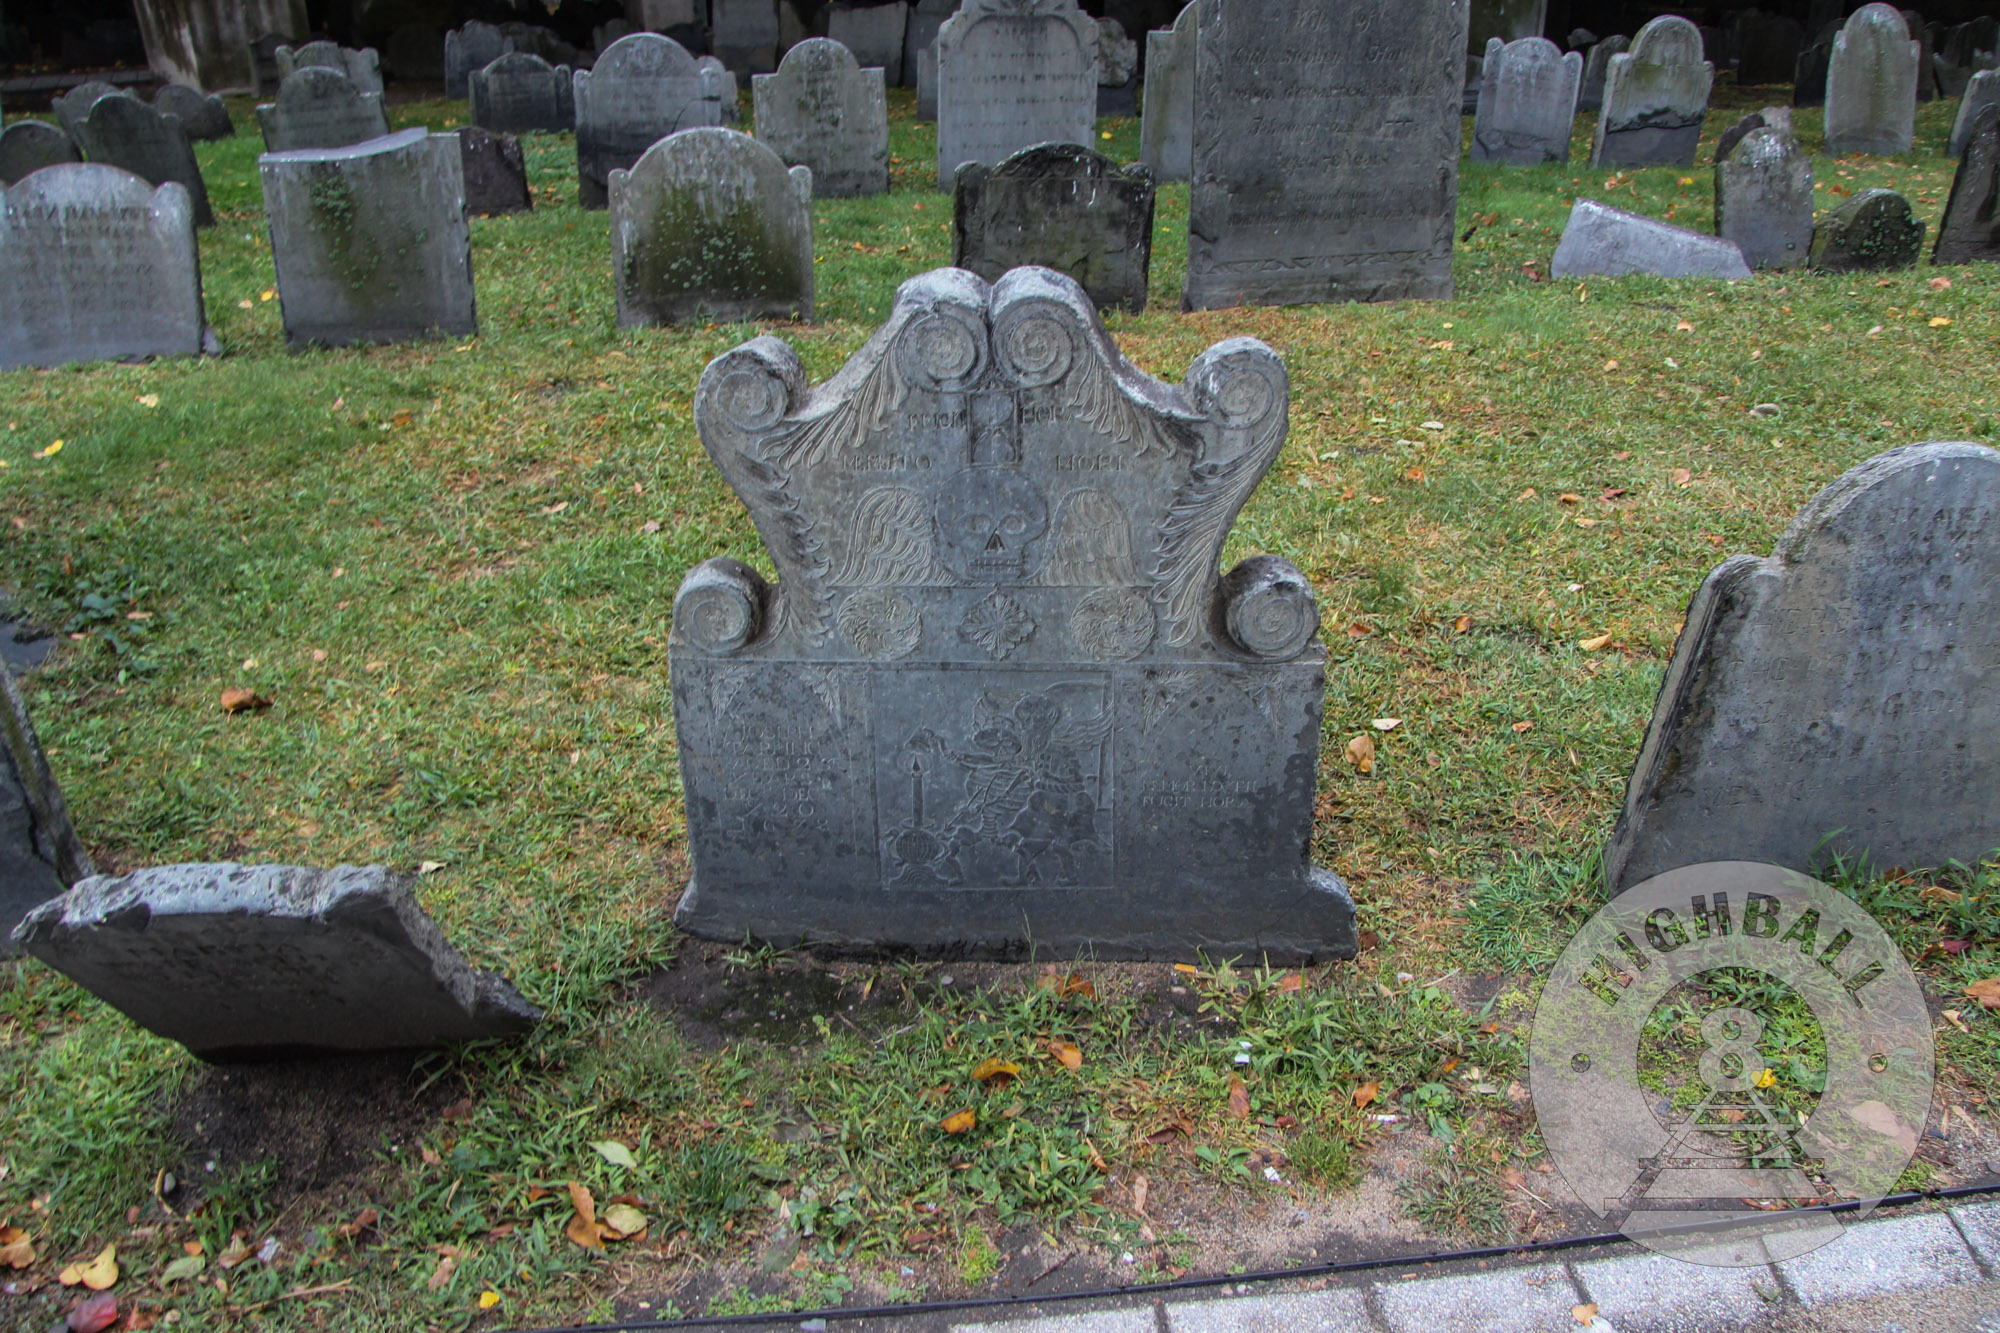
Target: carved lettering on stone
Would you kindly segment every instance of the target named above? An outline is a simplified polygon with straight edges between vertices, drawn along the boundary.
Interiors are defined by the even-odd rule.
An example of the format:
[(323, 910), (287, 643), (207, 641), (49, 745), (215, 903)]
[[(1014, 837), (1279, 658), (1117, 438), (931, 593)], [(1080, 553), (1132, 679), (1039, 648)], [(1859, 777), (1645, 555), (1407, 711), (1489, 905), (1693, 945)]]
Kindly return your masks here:
[(938, 64), (938, 188), (949, 189), (958, 164), (968, 161), (994, 166), (1021, 149), (1045, 142), (1092, 144), (1096, 125), (1098, 26), (1069, 0), (970, 0), (942, 25), (936, 44)]

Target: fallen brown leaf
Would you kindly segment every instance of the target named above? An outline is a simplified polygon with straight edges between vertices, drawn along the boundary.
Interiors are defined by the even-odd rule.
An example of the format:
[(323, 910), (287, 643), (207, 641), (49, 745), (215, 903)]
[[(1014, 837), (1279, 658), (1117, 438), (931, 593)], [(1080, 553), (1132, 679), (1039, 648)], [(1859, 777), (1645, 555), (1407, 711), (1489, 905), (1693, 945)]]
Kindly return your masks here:
[(0, 1226), (0, 1263), (17, 1270), (28, 1267), (34, 1262), (35, 1252), (29, 1234), (21, 1228), (10, 1225)]
[(1277, 989), (1280, 994), (1294, 993), (1302, 991), (1304, 984), (1302, 973), (1293, 972), (1285, 975), (1280, 982)]
[(1669, 480), (1677, 487), (1685, 487), (1691, 484), (1692, 476), (1691, 470), (1686, 468), (1673, 468), (1668, 471)]
[(2000, 1009), (2000, 977), (1979, 980), (1965, 987), (1964, 993), (1967, 997), (1975, 1000), (1983, 1007), (1989, 1009)]
[(1511, 724), (1511, 729), (1518, 734), (1524, 734), (1533, 729), (1534, 723), (1530, 720), (1522, 720)]
[(1021, 1074), (1021, 1067), (1017, 1064), (994, 1057), (983, 1061), (971, 1071), (974, 1081), (984, 1082), (1003, 1078), (1010, 1079)]
[(941, 1123), (941, 1128), (948, 1134), (963, 1134), (975, 1127), (977, 1120), (976, 1113), (970, 1108), (959, 1111), (945, 1118)]
[(1067, 1069), (1073, 1072), (1080, 1068), (1083, 1058), (1081, 1050), (1076, 1043), (1063, 1039), (1051, 1039), (1048, 1044), (1049, 1053)]
[(1460, 633), (1468, 632), (1473, 624), (1473, 618), (1468, 614), (1457, 617), (1453, 624), (1454, 631)]
[(450, 1283), (455, 1271), (457, 1260), (453, 1257), (447, 1256), (440, 1259), (436, 1267), (425, 1283), (428, 1291), (435, 1292), (441, 1290)]
[(1352, 1097), (1353, 1104), (1358, 1108), (1364, 1108), (1376, 1101), (1379, 1095), (1379, 1083), (1375, 1081), (1368, 1081), (1358, 1086), (1353, 1092)]
[(1249, 1099), (1246, 1085), (1239, 1076), (1230, 1075), (1227, 1112), (1231, 1119), (1248, 1119), (1250, 1111)]
[(378, 1210), (372, 1207), (365, 1208), (348, 1222), (338, 1225), (335, 1229), (336, 1234), (348, 1239), (353, 1239), (375, 1224), (379, 1218)]
[(1345, 755), (1347, 761), (1362, 774), (1372, 774), (1376, 757), (1376, 746), (1373, 738), (1364, 733), (1354, 737), (1346, 744)]
[(264, 709), (271, 706), (271, 700), (245, 688), (230, 688), (223, 691), (220, 697), (220, 703), (224, 713), (231, 714)]
[(102, 1333), (118, 1320), (116, 1296), (106, 1293), (85, 1300), (72, 1309), (65, 1318), (62, 1327), (70, 1333)]
[(594, 1198), (587, 1187), (572, 1181), (566, 1185), (572, 1203), (573, 1215), (565, 1229), (565, 1235), (575, 1244), (588, 1249), (602, 1249), (605, 1234), (609, 1229), (597, 1220)]
[(1490, 1020), (1480, 1025), (1477, 1030), (1480, 1035), (1492, 1035), (1498, 1032), (1499, 1024), (1497, 1020)]

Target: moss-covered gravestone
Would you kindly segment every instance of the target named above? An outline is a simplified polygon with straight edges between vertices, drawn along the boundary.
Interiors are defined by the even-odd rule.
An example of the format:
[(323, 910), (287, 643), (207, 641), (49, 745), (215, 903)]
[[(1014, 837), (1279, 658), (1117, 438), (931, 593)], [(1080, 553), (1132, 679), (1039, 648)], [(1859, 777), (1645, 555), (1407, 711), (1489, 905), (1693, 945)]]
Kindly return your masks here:
[(789, 164), (810, 167), (816, 197), (853, 197), (886, 193), (889, 188), (889, 137), (883, 69), (861, 67), (848, 49), (832, 39), (811, 38), (789, 49), (775, 74), (752, 76), (756, 137)]
[(1810, 267), (1824, 271), (1883, 270), (1909, 267), (1917, 261), (1926, 225), (1914, 216), (1907, 200), (1895, 191), (1874, 187), (1852, 197), (1819, 219), (1812, 235)]

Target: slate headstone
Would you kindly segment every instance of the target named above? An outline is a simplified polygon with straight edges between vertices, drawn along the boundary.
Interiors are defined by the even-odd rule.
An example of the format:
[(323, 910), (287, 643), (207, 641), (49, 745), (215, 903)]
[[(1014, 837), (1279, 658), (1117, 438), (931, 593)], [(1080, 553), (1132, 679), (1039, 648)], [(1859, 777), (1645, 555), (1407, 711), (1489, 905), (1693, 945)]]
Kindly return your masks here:
[(938, 75), (937, 48), (934, 42), (920, 50), (918, 58), (916, 104), (915, 118), (923, 123), (935, 123), (937, 116), (937, 97)]
[(1747, 114), (1719, 136), (1713, 161), (1718, 165), (1726, 161), (1737, 144), (1752, 131), (1767, 128), (1769, 122), (1761, 111)]
[(1752, 269), (1787, 269), (1804, 266), (1809, 259), (1814, 227), (1814, 196), (1811, 158), (1790, 134), (1762, 127), (1747, 133), (1714, 168), (1716, 235), (1735, 243)]
[(740, 132), (717, 127), (692, 130), (665, 138), (648, 150), (630, 171), (614, 170), (610, 180), (612, 252), (619, 327), (782, 318), (812, 321), (814, 274), (812, 215), (813, 182), (809, 167), (788, 167), (772, 149)]
[(124, 169), (155, 186), (172, 181), (188, 190), (190, 207), (197, 227), (213, 226), (215, 219), (195, 154), (177, 118), (160, 112), (130, 94), (122, 93), (95, 100), (77, 127), (76, 142), (90, 162)]
[(720, 112), (715, 76), (699, 69), (693, 56), (671, 39), (652, 33), (636, 33), (613, 44), (590, 70), (577, 70), (573, 76), (580, 200), (586, 207), (606, 207), (609, 172), (631, 167), (655, 142), (676, 132), (717, 123)]
[(15, 121), (0, 129), (0, 185), (11, 185), (30, 173), (43, 167), (79, 161), (79, 154), (71, 138), (57, 125), (44, 121), (25, 119)]
[(1821, 107), (1825, 105), (1832, 44), (1830, 40), (1812, 43), (1802, 49), (1795, 68), (1793, 106), (1801, 108)]
[(1885, 188), (1863, 190), (1820, 217), (1815, 227), (1810, 259), (1812, 269), (1827, 271), (1870, 271), (1906, 268), (1917, 262), (1926, 224), (1915, 218), (1908, 202), (1902, 195)]
[(531, 210), (532, 200), (526, 174), (524, 156), (518, 139), (512, 134), (499, 134), (474, 126), (458, 130), (466, 212), (469, 216), (500, 215)]
[(839, 43), (851, 52), (861, 68), (882, 68), (888, 86), (901, 86), (903, 79), (902, 61), (909, 6), (901, 0), (888, 4), (856, 5), (837, 0), (825, 12), (828, 38)]
[(1020, 149), (1044, 142), (1090, 143), (1095, 133), (1099, 26), (1068, 0), (966, 0), (965, 6), (943, 24), (936, 45), (938, 61), (938, 188), (950, 189), (957, 166), (967, 160), (993, 166)]
[(1138, 314), (1146, 305), (1155, 202), (1155, 180), (1142, 164), (1120, 168), (1113, 160), (1089, 148), (1072, 144), (1044, 144), (1018, 152), (993, 169), (973, 162), (962, 165), (955, 180), (953, 265), (995, 282), (1013, 268), (1035, 265), (1061, 272), (1076, 281), (1097, 308), (1117, 306)]
[(1096, 19), (1099, 28), (1096, 114), (1101, 117), (1130, 117), (1139, 114), (1139, 47), (1118, 19), (1107, 15)]
[(1961, 264), (1979, 261), (2000, 262), (2000, 103), (1982, 109), (1968, 135), (1966, 148), (1958, 164), (1933, 253), (1933, 264)]
[(1937, 94), (1937, 84), (1930, 32), (1917, 11), (1904, 8), (1901, 12), (1910, 36), (1919, 43), (1919, 50), (1916, 74), (1915, 96), (1918, 103), (1935, 100)]
[(1192, 165), (1196, 35), (1200, 6), (1190, 3), (1183, 8), (1172, 28), (1148, 33), (1143, 98), (1140, 160), (1161, 181), (1189, 180)]
[(1742, 86), (1790, 83), (1794, 77), (1806, 33), (1795, 18), (1752, 9), (1740, 12), (1736, 17), (1737, 85)]
[(1453, 293), (1450, 262), (1458, 178), (1466, 0), (1413, 7), (1394, 0), (1358, 0), (1335, 7), (1307, 0), (1200, 0), (1188, 268), (1183, 304), (1191, 310), (1239, 305), (1447, 298)]
[(1983, 110), (1990, 106), (2000, 105), (2000, 71), (1982, 71), (1971, 76), (1962, 95), (1955, 117), (1949, 141), (1948, 153), (1955, 158), (1962, 156), (1970, 139), (1973, 124)]
[(273, 95), (281, 82), (276, 56), (277, 48), (288, 44), (287, 36), (277, 33), (262, 33), (247, 45), (256, 96)]
[(883, 70), (876, 68), (862, 69), (851, 52), (831, 38), (811, 38), (788, 50), (775, 74), (752, 76), (756, 135), (787, 164), (809, 166), (816, 197), (854, 197), (886, 193), (889, 188), (889, 135)]
[(584, 52), (548, 27), (519, 21), (508, 21), (500, 24), (501, 33), (511, 41), (513, 50), (538, 55), (551, 65), (567, 65), (573, 68), (585, 67)]
[(396, 27), (388, 38), (385, 53), (389, 71), (399, 83), (431, 83), (444, 81), (444, 31), (430, 24), (414, 23)]
[(71, 163), (44, 167), (7, 188), (0, 224), (0, 369), (102, 360), (200, 355), (205, 329), (198, 254), (191, 204), (185, 188), (174, 182), (155, 187), (127, 171), (108, 165)]
[(1123, 360), (1079, 286), (1047, 269), (1024, 268), (990, 286), (964, 270), (941, 269), (904, 282), (886, 324), (832, 381), (810, 392), (799, 357), (780, 340), (759, 337), (710, 363), (697, 388), (694, 420), (707, 450), (763, 534), (777, 584), (732, 558), (697, 565), (675, 598), (669, 654), (693, 875), (676, 920), (696, 936), (974, 957), (1186, 958), (1196, 953), (1290, 961), (1352, 956), (1357, 945), (1346, 887), (1309, 859), (1325, 670), (1312, 585), (1284, 559), (1256, 555), (1218, 578), (1218, 560), (1234, 517), (1285, 443), (1289, 397), (1283, 361), (1260, 341), (1232, 338), (1197, 356), (1179, 387), (1153, 380)]
[(1569, 161), (1571, 133), (1584, 63), (1579, 52), (1561, 53), (1554, 43), (1538, 36), (1505, 43), (1496, 38), (1488, 42), (1471, 147), (1471, 160), (1526, 165)]
[(1892, 6), (1878, 2), (1865, 5), (1851, 16), (1833, 43), (1828, 69), (1824, 145), (1831, 154), (1867, 153), (1890, 154), (1909, 152), (1914, 140), (1916, 70), (1920, 44), (1910, 38), (1903, 15)]
[(907, 17), (905, 32), (903, 71), (905, 84), (914, 85), (916, 81), (918, 53), (933, 44), (944, 21), (959, 9), (960, 0), (916, 0)]
[(1699, 29), (1685, 18), (1665, 14), (1646, 23), (1634, 37), (1630, 51), (1610, 57), (1603, 103), (1593, 145), (1591, 166), (1641, 166), (1693, 164), (1712, 89), (1714, 66), (1704, 59)]
[(324, 66), (307, 66), (284, 81), (274, 102), (255, 108), (267, 152), (343, 147), (377, 138), (390, 133), (383, 93), (361, 91), (340, 71)]
[(152, 104), (157, 111), (176, 116), (190, 141), (214, 141), (233, 137), (236, 131), (226, 105), (219, 95), (203, 95), (199, 90), (185, 84), (171, 83), (160, 88), (153, 97)]
[(1990, 590), (2000, 579), (2000, 452), (1969, 443), (1929, 443), (1894, 449), (1852, 469), (1820, 493), (1781, 535), (1771, 557), (1732, 556), (1707, 576), (1690, 607), (1603, 863), (1611, 893), (1670, 869), (1708, 861), (1758, 861), (1813, 873), (1825, 856), (1866, 857), (1870, 868), (1976, 865), (2000, 843), (2000, 748), (1990, 742), (2000, 731), (2000, 624), (1988, 613)]
[(498, 133), (557, 132), (575, 129), (572, 72), (569, 66), (552, 66), (538, 55), (517, 51), (503, 55), (489, 65), (469, 73), (468, 86), (472, 123)]
[(10, 935), (20, 920), (33, 909), (96, 872), (75, 831), (60, 790), (53, 777), (12, 671), (0, 666), (0, 694), (4, 694), (0, 716), (0, 958), (11, 957), (18, 951)]
[(1605, 82), (1611, 57), (1629, 51), (1630, 39), (1623, 35), (1613, 35), (1591, 46), (1586, 57), (1583, 80), (1578, 97), (1577, 110), (1598, 112), (1602, 106)]
[(65, 132), (74, 140), (78, 139), (81, 123), (91, 106), (102, 97), (119, 94), (121, 90), (115, 86), (105, 82), (92, 80), (81, 83), (51, 99), (51, 108)]
[(379, 53), (373, 48), (348, 48), (329, 40), (308, 42), (297, 48), (279, 46), (274, 53), (278, 69), (280, 85), (302, 68), (315, 67), (331, 68), (343, 73), (363, 92), (384, 92)]
[(741, 76), (771, 72), (776, 68), (780, 35), (776, 0), (713, 0), (711, 19), (713, 27), (711, 50), (729, 70)]
[(515, 48), (513, 42), (496, 26), (476, 19), (445, 33), (443, 54), (446, 97), (465, 98), (469, 96), (469, 78), (471, 70), (483, 68)]
[(1576, 201), (1550, 265), (1551, 278), (1643, 274), (1669, 278), (1700, 277), (1734, 280), (1752, 276), (1742, 254), (1734, 242), (1600, 204), (1592, 200)]
[(473, 970), (416, 902), (411, 879), (381, 866), (318, 868), (220, 863), (151, 867), (120, 877), (92, 877), (29, 916), (15, 933), (18, 945), (145, 1027), (213, 1063), (323, 1052), (396, 1049), (522, 1034), (541, 1014), (498, 974)]
[(400, 342), (441, 334), (470, 335), (477, 331), (459, 137), (413, 128), (353, 146), (266, 153), (258, 161), (287, 342), (292, 348)]

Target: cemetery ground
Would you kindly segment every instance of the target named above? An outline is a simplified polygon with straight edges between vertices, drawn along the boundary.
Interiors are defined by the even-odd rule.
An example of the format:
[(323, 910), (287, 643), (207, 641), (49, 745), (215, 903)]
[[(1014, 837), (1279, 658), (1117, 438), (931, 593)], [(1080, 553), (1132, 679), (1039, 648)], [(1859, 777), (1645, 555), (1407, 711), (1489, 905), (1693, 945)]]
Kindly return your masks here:
[[(1149, 311), (1106, 320), (1130, 360), (1171, 381), (1212, 341), (1248, 333), (1278, 348), (1292, 375), (1290, 442), (1237, 525), (1224, 564), (1261, 549), (1292, 558), (1317, 587), (1329, 670), (1314, 856), (1354, 886), (1365, 948), (1358, 961), (1289, 973), (1245, 957), (1148, 964), (841, 961), (678, 937), (669, 916), (687, 871), (664, 645), (673, 590), (687, 567), (721, 553), (765, 563), (758, 539), (691, 429), (699, 370), (750, 328), (615, 329), (606, 215), (579, 210), (569, 136), (525, 135), (536, 211), (472, 224), (480, 336), (349, 352), (285, 353), (244, 102), (237, 139), (198, 146), (220, 224), (201, 238), (207, 303), (226, 357), (0, 376), (0, 566), (23, 615), (68, 637), (26, 687), (57, 775), (100, 870), (195, 859), (388, 864), (421, 871), (422, 900), (476, 964), (507, 972), (549, 1019), (521, 1043), (300, 1065), (204, 1067), (31, 960), (0, 967), (0, 1252), (5, 1323), (43, 1329), (114, 1262), (120, 1311), (189, 1328), (455, 1329), (1057, 1289), (1596, 1229), (1560, 1197), (1522, 1092), (1525, 1035), (1542, 973), (1599, 897), (1591, 879), (1689, 595), (1723, 555), (1765, 551), (1798, 507), (1846, 468), (1897, 443), (2000, 439), (2000, 271), (1991, 266), (1718, 282), (1544, 278), (1569, 202), (1581, 195), (1708, 230), (1715, 135), (1783, 90), (1722, 88), (1696, 168), (1589, 171), (1586, 117), (1569, 167), (1463, 167), (1454, 301), (1179, 314), (1187, 188), (1162, 189)], [(1966, 989), (2000, 974), (2000, 861), (1970, 868), (1842, 867), (1839, 882), (1880, 916), (1926, 981), (1940, 1045), (1939, 1100), (1906, 1188), (1977, 1180), (1999, 1156), (2000, 1017)], [(873, 332), (901, 279), (949, 262), (950, 200), (929, 190), (936, 134), (893, 92), (894, 194), (816, 204), (820, 324), (776, 327), (822, 381)], [(1922, 105), (1913, 155), (1814, 161), (1826, 202), (1872, 185), (1902, 189), (1934, 230), (1950, 181), (1948, 101)], [(1822, 1051), (1800, 1002), (1765, 990), (1774, 1098), (1808, 1107)], [(1663, 1099), (1690, 1099), (1699, 1035), (1663, 1008), (1647, 1057)], [(398, 105), (395, 125), (462, 123), (463, 102)], [(1104, 121), (1106, 152), (1136, 158), (1137, 122)]]

